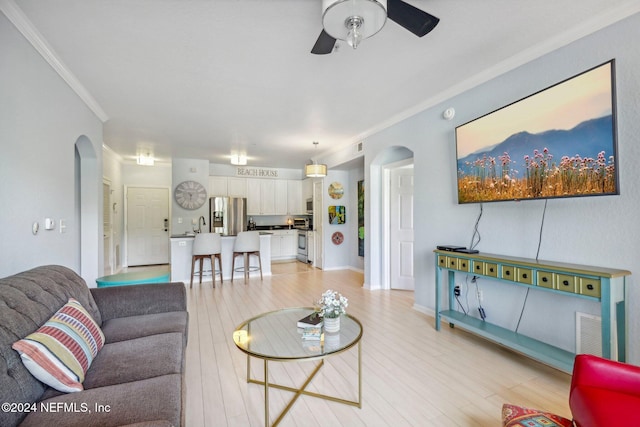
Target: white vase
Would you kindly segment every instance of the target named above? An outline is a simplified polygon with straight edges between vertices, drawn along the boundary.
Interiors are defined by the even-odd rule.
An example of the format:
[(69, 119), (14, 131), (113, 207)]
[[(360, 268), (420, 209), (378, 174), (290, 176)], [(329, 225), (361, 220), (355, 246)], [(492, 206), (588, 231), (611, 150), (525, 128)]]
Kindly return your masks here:
[(324, 327), (324, 331), (328, 333), (332, 333), (339, 332), (340, 328), (340, 317), (335, 317), (337, 318), (325, 318), (323, 319)]

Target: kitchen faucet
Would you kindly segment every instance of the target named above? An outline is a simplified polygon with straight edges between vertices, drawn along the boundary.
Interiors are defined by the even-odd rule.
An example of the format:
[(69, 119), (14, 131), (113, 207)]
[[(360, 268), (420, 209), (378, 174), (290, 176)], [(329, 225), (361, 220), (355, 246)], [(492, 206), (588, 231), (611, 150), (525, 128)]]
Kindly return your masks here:
[(202, 231), (202, 226), (206, 225), (205, 219), (204, 216), (200, 216), (200, 217), (198, 220), (198, 226), (197, 233), (201, 233)]

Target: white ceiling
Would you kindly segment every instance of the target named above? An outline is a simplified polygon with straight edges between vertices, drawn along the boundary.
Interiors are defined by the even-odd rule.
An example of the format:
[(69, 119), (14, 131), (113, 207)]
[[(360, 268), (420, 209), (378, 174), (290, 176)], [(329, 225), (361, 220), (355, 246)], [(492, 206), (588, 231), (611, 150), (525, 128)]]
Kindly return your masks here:
[[(168, 161), (173, 157), (209, 159), (213, 163), (227, 163), (232, 149), (246, 150), (251, 166), (300, 168), (310, 157), (349, 145), (414, 113), (584, 35), (639, 11), (639, 0), (556, 0), (548, 3), (537, 0), (405, 0), (441, 19), (437, 28), (421, 39), (389, 20), (379, 34), (364, 41), (356, 51), (340, 41), (338, 50), (330, 55), (312, 55), (310, 51), (321, 30), (321, 0), (0, 0), (5, 12), (8, 5), (25, 14), (27, 27), (32, 25), (47, 46), (96, 102), (94, 109), (104, 121), (104, 143), (127, 160), (134, 157), (139, 148), (149, 149), (157, 159)], [(316, 151), (311, 141), (320, 141)]]

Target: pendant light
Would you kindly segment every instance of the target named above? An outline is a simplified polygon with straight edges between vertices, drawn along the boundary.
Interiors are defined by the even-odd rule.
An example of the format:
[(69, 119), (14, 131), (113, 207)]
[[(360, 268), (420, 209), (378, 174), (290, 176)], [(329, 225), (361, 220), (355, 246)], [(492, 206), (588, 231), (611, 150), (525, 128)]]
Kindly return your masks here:
[[(323, 177), (327, 175), (327, 164), (318, 164), (317, 161), (312, 160), (312, 164), (305, 164), (305, 177)], [(313, 143), (317, 151), (317, 147), (319, 142), (315, 141)]]

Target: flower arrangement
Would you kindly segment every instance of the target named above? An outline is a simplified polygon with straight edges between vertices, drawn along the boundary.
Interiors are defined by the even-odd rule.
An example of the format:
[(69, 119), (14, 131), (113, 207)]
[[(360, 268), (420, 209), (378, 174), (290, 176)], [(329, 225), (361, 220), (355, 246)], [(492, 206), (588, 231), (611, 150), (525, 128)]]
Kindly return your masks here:
[(346, 313), (346, 309), (348, 306), (348, 299), (343, 296), (336, 291), (330, 290), (326, 290), (322, 295), (320, 300), (318, 300), (319, 312), (320, 316), (324, 318), (337, 318), (341, 315)]

